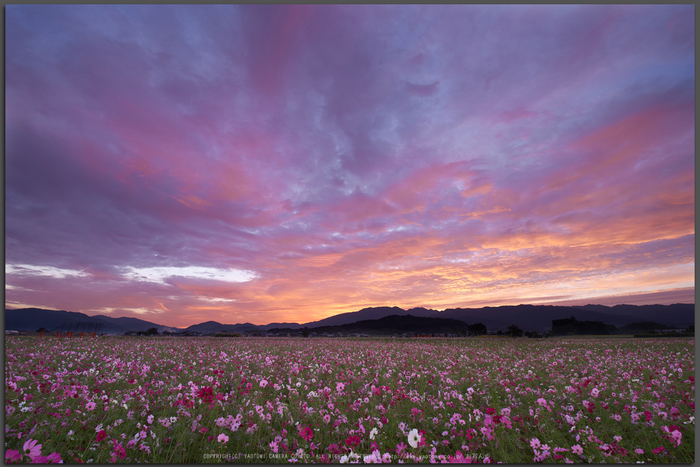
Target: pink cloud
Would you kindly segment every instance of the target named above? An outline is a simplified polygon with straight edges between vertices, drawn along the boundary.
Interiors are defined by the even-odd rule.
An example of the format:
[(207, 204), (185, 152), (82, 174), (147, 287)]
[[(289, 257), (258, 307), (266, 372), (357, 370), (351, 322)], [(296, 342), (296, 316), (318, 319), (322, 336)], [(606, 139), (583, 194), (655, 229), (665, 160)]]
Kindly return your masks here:
[[(76, 310), (111, 309), (114, 315), (143, 309), (182, 325), (206, 320), (289, 321), (398, 301), (449, 306), (552, 297), (625, 295), (686, 287), (694, 264), (694, 30), (690, 5), (313, 5), (49, 6), (13, 5), (6, 11), (6, 263), (84, 272), (79, 276), (56, 277), (7, 274), (7, 302)], [(128, 268), (189, 266), (254, 270), (257, 278), (243, 284), (182, 277), (163, 284), (132, 282), (123, 275)]]

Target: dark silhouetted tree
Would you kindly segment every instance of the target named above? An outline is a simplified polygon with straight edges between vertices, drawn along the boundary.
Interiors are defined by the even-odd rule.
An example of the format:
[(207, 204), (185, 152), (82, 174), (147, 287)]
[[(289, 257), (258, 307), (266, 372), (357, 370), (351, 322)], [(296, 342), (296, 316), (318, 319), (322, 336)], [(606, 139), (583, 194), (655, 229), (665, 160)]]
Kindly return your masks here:
[(521, 329), (516, 325), (513, 324), (508, 327), (508, 330), (504, 333), (512, 337), (522, 337), (523, 333), (523, 330)]
[(482, 323), (476, 323), (468, 326), (469, 332), (470, 333), (477, 336), (479, 335), (483, 335), (487, 334), (487, 330), (486, 326)]

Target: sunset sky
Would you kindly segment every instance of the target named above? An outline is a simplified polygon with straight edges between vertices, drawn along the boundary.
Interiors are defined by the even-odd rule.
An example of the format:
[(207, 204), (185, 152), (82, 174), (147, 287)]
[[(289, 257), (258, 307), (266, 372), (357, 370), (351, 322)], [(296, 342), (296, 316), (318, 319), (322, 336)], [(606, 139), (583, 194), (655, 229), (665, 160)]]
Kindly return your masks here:
[(5, 187), (6, 308), (44, 307), (117, 317), (130, 316), (181, 328), (208, 320), (228, 323), (306, 322), (371, 306), (446, 308), (530, 304), (694, 303), (694, 78), (694, 5), (561, 5), (557, 6), (397, 5), (6, 5), (6, 138)]

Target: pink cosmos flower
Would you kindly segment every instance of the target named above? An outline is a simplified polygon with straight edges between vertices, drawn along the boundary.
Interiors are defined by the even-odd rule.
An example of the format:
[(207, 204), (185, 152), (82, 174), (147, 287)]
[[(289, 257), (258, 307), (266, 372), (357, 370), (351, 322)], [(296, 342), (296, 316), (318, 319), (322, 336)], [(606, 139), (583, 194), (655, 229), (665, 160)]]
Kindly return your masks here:
[(448, 456), (448, 459), (449, 463), (471, 463), (474, 461), (469, 457), (464, 457), (461, 451), (459, 449), (454, 456)]
[(349, 436), (346, 440), (345, 442), (347, 446), (354, 447), (360, 444), (361, 440), (359, 436)]
[(19, 461), (22, 457), (20, 452), (17, 450), (8, 449), (6, 452), (6, 462), (10, 463), (15, 461)]
[(307, 441), (309, 441), (314, 437), (313, 432), (311, 428), (307, 426), (308, 427), (301, 428), (299, 429), (299, 433), (302, 438)]
[(418, 432), (420, 436), (420, 440), (418, 441), (418, 445), (420, 446), (424, 446), (426, 443), (426, 434), (424, 430), (419, 430)]
[(223, 433), (221, 433), (217, 438), (218, 442), (222, 443), (224, 444), (228, 442), (229, 438), (228, 436)]
[(25, 442), (23, 446), (23, 450), (24, 454), (28, 456), (32, 460), (41, 454), (41, 450), (42, 444), (37, 444), (37, 440), (30, 439)]
[(534, 449), (539, 448), (540, 446), (540, 442), (537, 438), (533, 438), (530, 443), (530, 446)]
[(96, 403), (91, 401), (86, 404), (86, 409), (89, 411), (91, 411), (95, 409), (96, 407)]
[(672, 425), (670, 426), (662, 426), (662, 431), (669, 434), (666, 437), (674, 443), (674, 447), (678, 447), (681, 443), (682, 435), (677, 426)]
[(572, 452), (578, 455), (581, 455), (583, 452), (583, 450), (581, 446), (577, 444), (577, 445), (572, 446), (571, 449)]
[(665, 451), (665, 447), (661, 446), (651, 450), (655, 454), (659, 454)]
[(644, 450), (640, 448), (636, 448), (638, 449), (635, 449), (635, 453), (639, 455), (643, 455), (644, 454)]
[(113, 439), (113, 447), (112, 458), (116, 460), (117, 455), (120, 459), (125, 459), (126, 455), (126, 452), (124, 447), (121, 443), (117, 443), (117, 439)]
[(60, 454), (56, 452), (53, 452), (46, 457), (48, 463), (63, 463), (61, 459), (61, 458)]

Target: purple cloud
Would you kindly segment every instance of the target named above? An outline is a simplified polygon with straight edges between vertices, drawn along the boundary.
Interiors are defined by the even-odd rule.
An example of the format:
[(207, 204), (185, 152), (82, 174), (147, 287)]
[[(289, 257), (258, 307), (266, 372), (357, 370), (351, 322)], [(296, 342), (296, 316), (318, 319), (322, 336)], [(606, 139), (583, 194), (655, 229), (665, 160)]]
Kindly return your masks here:
[(488, 304), (622, 297), (685, 297), (694, 283), (694, 30), (692, 5), (671, 5), (9, 5), (6, 16), (6, 306), (30, 305), (145, 318), (181, 326), (212, 319), (224, 322), (307, 321), (369, 305), (454, 307)]

